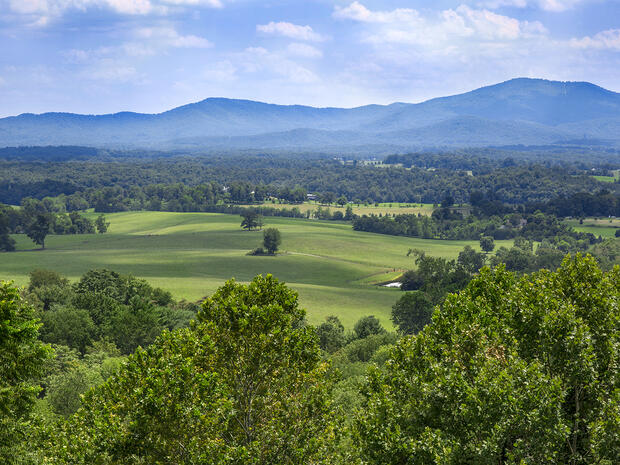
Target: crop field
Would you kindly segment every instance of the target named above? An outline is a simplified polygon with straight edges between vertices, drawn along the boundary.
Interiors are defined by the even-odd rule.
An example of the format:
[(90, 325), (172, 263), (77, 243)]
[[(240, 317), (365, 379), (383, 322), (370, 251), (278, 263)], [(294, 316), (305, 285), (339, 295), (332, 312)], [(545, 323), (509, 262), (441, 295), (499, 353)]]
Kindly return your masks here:
[[(39, 268), (55, 270), (76, 281), (88, 269), (106, 268), (145, 279), (154, 285), (171, 291), (177, 299), (198, 300), (212, 293), (226, 280), (234, 276), (239, 281), (248, 281), (258, 274), (271, 273), (299, 292), (301, 305), (308, 310), (308, 321), (319, 324), (327, 315), (336, 314), (349, 329), (362, 316), (374, 314), (389, 328), (391, 307), (401, 294), (399, 290), (385, 288), (375, 285), (397, 277), (401, 270), (413, 268), (413, 260), (405, 255), (409, 248), (420, 248), (435, 256), (456, 257), (465, 245), (479, 246), (475, 241), (441, 241), (390, 236), (353, 231), (350, 224), (326, 221), (267, 217), (265, 227), (277, 227), (282, 235), (281, 255), (273, 256), (247, 256), (247, 252), (261, 244), (262, 232), (241, 230), (239, 216), (202, 213), (127, 212), (105, 215), (111, 223), (108, 234), (99, 235), (47, 236), (45, 250), (40, 250), (24, 235), (15, 236), (19, 251), (0, 254), (0, 280), (13, 280), (20, 285), (27, 284), (29, 271)], [(510, 241), (496, 241), (496, 246), (507, 245)]]

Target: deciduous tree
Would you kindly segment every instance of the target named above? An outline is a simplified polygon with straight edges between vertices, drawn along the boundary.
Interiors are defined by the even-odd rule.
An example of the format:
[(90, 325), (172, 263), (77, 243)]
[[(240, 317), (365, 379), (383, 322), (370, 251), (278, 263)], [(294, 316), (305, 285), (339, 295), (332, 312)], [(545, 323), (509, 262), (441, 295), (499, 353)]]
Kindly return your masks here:
[(480, 246), (483, 251), (487, 253), (492, 252), (495, 247), (494, 241), (493, 237), (489, 236), (484, 236), (480, 238)]
[(278, 229), (274, 228), (267, 228), (264, 232), (263, 246), (269, 254), (274, 254), (278, 249), (280, 245), (282, 240), (281, 235)]
[(26, 226), (26, 234), (32, 241), (41, 246), (43, 250), (45, 247), (45, 239), (50, 232), (50, 228), (52, 224), (52, 218), (50, 214), (46, 213), (36, 213)]
[(366, 405), (356, 424), (356, 430), (366, 462), (372, 464), (563, 464), (620, 464), (620, 384), (618, 361), (620, 357), (620, 267), (604, 274), (598, 267), (594, 258), (577, 256), (566, 258), (557, 272), (542, 271), (522, 278), (501, 268), (490, 270), (486, 268), (458, 295), (450, 295), (439, 312), (434, 312), (432, 322), (416, 336), (401, 339), (383, 370), (373, 370), (366, 391)]

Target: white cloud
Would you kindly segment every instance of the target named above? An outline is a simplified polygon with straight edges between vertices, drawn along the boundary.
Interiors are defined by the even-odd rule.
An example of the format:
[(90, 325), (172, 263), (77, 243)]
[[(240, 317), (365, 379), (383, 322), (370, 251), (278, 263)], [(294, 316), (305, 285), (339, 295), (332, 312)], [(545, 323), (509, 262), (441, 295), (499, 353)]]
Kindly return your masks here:
[(302, 43), (290, 43), (287, 48), (288, 53), (292, 55), (307, 58), (319, 58), (323, 56), (322, 51), (310, 45)]
[(358, 2), (353, 2), (348, 8), (335, 8), (334, 16), (341, 19), (350, 19), (364, 23), (370, 23), (364, 41), (376, 44), (389, 43), (419, 45), (445, 50), (447, 46), (459, 50), (471, 42), (496, 41), (511, 41), (545, 35), (547, 31), (540, 22), (522, 21), (487, 10), (473, 9), (464, 4), (454, 9), (448, 9), (426, 16), (422, 16), (414, 10), (371, 11)]
[(282, 36), (298, 40), (313, 41), (317, 42), (325, 39), (323, 36), (315, 32), (312, 27), (307, 25), (303, 26), (287, 22), (273, 22), (263, 25), (257, 25), (256, 30), (261, 33), (265, 34)]
[(477, 10), (469, 8), (465, 5), (461, 5), (455, 10), (450, 10), (444, 11), (444, 18), (447, 16), (458, 17), (458, 22), (462, 19), (468, 29), (472, 30), (474, 35), (486, 39), (514, 40), (524, 36), (540, 34), (545, 34), (546, 30), (540, 22), (536, 22), (520, 21), (514, 18), (497, 14), (487, 10)]
[(376, 23), (408, 22), (417, 20), (420, 14), (415, 10), (407, 8), (401, 8), (390, 11), (372, 11), (367, 8), (358, 1), (355, 1), (346, 7), (336, 6), (333, 15), (337, 19), (350, 19), (363, 22)]
[(605, 49), (610, 50), (620, 51), (620, 29), (610, 29), (608, 30), (602, 31), (591, 37), (587, 36), (579, 39), (572, 39), (569, 43), (573, 48), (582, 49), (596, 49), (601, 50)]
[(213, 46), (211, 42), (205, 38), (194, 35), (180, 35), (173, 27), (155, 27), (153, 28), (140, 28), (135, 33), (137, 37), (144, 39), (152, 40), (164, 46), (179, 48), (209, 48)]
[(132, 31), (133, 40), (113, 46), (104, 46), (93, 49), (73, 49), (62, 52), (66, 63), (81, 65), (92, 65), (111, 59), (121, 60), (127, 57), (144, 57), (153, 56), (172, 48), (190, 48), (201, 49), (210, 48), (214, 45), (205, 38), (194, 35), (181, 35), (173, 27), (155, 27), (151, 28), (142, 28)]

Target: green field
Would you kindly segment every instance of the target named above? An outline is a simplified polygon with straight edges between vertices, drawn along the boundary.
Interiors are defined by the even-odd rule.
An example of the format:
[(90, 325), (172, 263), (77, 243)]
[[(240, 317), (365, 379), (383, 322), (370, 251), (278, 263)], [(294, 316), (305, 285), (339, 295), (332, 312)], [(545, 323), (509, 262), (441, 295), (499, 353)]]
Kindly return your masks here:
[(614, 182), (620, 179), (620, 170), (615, 170), (612, 172), (614, 176), (592, 176), (599, 181), (606, 182)]
[[(303, 213), (310, 211), (315, 211), (320, 207), (324, 209), (330, 209), (331, 212), (340, 211), (344, 214), (347, 206), (351, 206), (353, 213), (359, 215), (400, 214), (420, 214), (430, 216), (433, 212), (434, 208), (433, 204), (399, 203), (395, 202), (389, 203), (370, 204), (366, 205), (362, 204), (348, 204), (344, 206), (334, 205), (323, 205), (315, 201), (308, 201), (300, 204), (280, 203), (272, 203), (267, 201), (257, 206), (285, 209), (297, 208)], [(255, 207), (257, 204), (251, 205), (242, 205), (246, 207)]]
[[(350, 224), (325, 221), (267, 217), (265, 221), (267, 227), (276, 227), (283, 233), (282, 254), (274, 257), (245, 255), (262, 242), (262, 232), (248, 232), (240, 229), (240, 216), (200, 213), (128, 212), (106, 215), (112, 226), (105, 235), (48, 236), (45, 250), (36, 250), (34, 244), (24, 235), (15, 236), (19, 251), (0, 254), (0, 280), (13, 280), (20, 285), (27, 284), (29, 272), (36, 268), (57, 270), (74, 281), (90, 268), (107, 268), (146, 279), (154, 285), (171, 291), (176, 298), (195, 301), (213, 292), (226, 280), (233, 277), (240, 281), (249, 281), (257, 274), (271, 273), (299, 292), (301, 304), (308, 310), (308, 318), (311, 323), (321, 322), (328, 315), (337, 314), (349, 329), (361, 316), (374, 314), (387, 326), (391, 326), (389, 318), (391, 307), (401, 294), (399, 290), (379, 287), (374, 283), (386, 281), (397, 276), (400, 270), (412, 268), (413, 260), (405, 256), (409, 248), (420, 248), (435, 256), (455, 257), (466, 244), (478, 247), (477, 241), (445, 241), (408, 238), (353, 231)], [(504, 241), (496, 241), (498, 248)]]
[(573, 227), (576, 231), (590, 233), (594, 234), (596, 236), (600, 236), (606, 239), (615, 237), (615, 233), (618, 228), (620, 228), (620, 219), (610, 219), (604, 218), (600, 219), (588, 218), (583, 220), (581, 225), (578, 219), (566, 220), (566, 223)]

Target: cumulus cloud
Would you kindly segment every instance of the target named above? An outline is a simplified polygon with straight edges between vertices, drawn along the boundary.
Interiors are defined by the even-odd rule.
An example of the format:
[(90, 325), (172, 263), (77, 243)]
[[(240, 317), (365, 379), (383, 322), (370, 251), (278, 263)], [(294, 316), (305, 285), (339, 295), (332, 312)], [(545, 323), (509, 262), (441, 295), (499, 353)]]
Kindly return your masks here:
[(287, 22), (274, 22), (272, 21), (267, 24), (255, 26), (257, 31), (264, 34), (282, 36), (297, 40), (301, 40), (318, 42), (324, 40), (323, 36), (315, 32), (312, 27), (307, 25), (303, 26)]
[(587, 36), (579, 39), (572, 39), (569, 43), (573, 48), (582, 49), (588, 49), (609, 50), (620, 51), (620, 29), (610, 29), (608, 30), (602, 31), (591, 37)]
[(363, 22), (374, 23), (381, 23), (404, 22), (413, 21), (419, 19), (419, 13), (415, 10), (407, 8), (401, 8), (390, 11), (372, 11), (367, 8), (358, 1), (355, 1), (346, 7), (336, 6), (333, 15), (337, 19), (350, 19)]
[(425, 16), (414, 10), (371, 11), (358, 2), (354, 2), (348, 7), (335, 9), (333, 14), (336, 18), (353, 20), (364, 23), (373, 23), (367, 33), (365, 40), (374, 44), (387, 43), (418, 44), (433, 47), (444, 47), (451, 44), (459, 49), (468, 43), (461, 40), (467, 38), (469, 42), (492, 41), (508, 41), (544, 35), (548, 32), (540, 22), (522, 21), (484, 9), (474, 9), (464, 4), (454, 9), (445, 10)]

